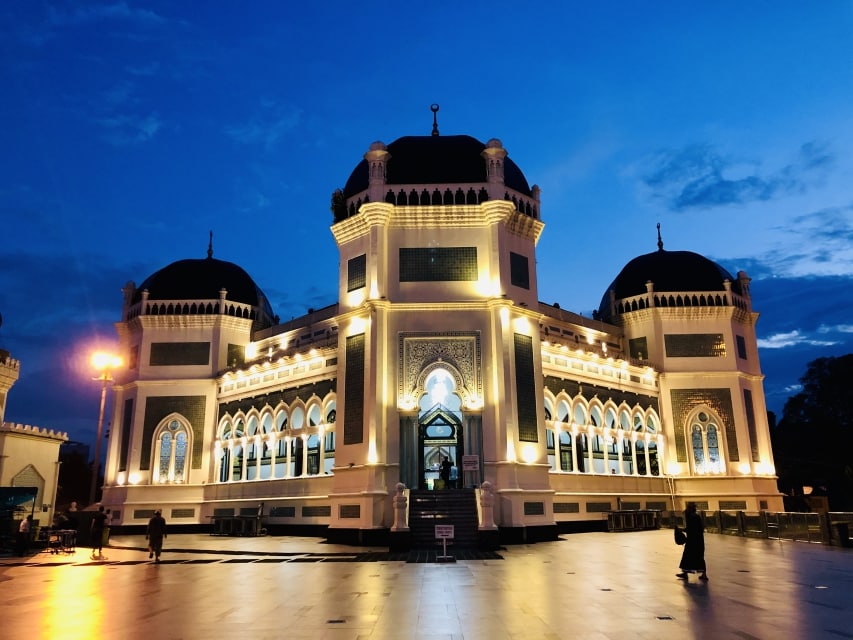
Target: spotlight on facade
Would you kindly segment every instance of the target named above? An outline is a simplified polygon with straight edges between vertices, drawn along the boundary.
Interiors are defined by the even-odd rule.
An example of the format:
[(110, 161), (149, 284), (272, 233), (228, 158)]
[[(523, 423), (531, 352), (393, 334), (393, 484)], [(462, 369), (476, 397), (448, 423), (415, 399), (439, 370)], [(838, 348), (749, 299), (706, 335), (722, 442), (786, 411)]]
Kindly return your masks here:
[(667, 465), (667, 474), (673, 476), (680, 475), (682, 470), (681, 465), (678, 463), (672, 462)]

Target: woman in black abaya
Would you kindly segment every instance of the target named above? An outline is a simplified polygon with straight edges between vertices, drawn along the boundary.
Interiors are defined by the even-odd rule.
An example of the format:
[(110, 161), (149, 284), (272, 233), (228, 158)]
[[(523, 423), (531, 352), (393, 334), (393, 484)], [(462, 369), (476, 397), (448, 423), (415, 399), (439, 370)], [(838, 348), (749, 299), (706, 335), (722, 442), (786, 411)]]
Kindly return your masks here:
[(699, 580), (708, 581), (706, 570), (704, 536), (704, 525), (702, 519), (697, 512), (695, 503), (689, 502), (684, 512), (685, 518), (685, 531), (687, 538), (679, 567), (682, 571), (676, 575), (679, 579), (687, 580), (689, 572), (700, 572)]

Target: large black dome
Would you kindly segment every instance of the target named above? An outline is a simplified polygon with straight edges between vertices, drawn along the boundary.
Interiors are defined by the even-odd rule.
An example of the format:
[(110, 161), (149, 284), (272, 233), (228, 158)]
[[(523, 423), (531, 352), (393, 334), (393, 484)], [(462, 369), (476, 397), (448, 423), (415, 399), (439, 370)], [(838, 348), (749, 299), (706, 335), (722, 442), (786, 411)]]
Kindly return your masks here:
[(261, 308), (270, 319), (274, 316), (266, 297), (245, 270), (233, 263), (208, 257), (203, 259), (186, 259), (174, 262), (151, 275), (137, 288), (132, 303), (140, 301), (142, 290), (148, 290), (149, 301), (164, 300), (219, 300), (221, 288), (227, 290), (227, 300)]
[(662, 248), (655, 252), (639, 256), (630, 261), (620, 272), (605, 292), (599, 307), (599, 313), (603, 320), (609, 319), (611, 312), (610, 292), (614, 291), (617, 300), (647, 293), (646, 282), (651, 281), (655, 292), (701, 292), (724, 291), (723, 280), (730, 280), (732, 292), (743, 295), (740, 281), (718, 264), (699, 254), (688, 251), (667, 251)]
[[(387, 145), (387, 150), (390, 155), (386, 169), (386, 184), (474, 184), (487, 182), (486, 165), (481, 154), (487, 145), (472, 137), (465, 135), (450, 136), (404, 136)], [(532, 192), (523, 173), (508, 156), (504, 162), (504, 185), (526, 196), (531, 196)], [(344, 197), (349, 198), (367, 189), (369, 180), (368, 160), (362, 160), (354, 169), (344, 187)]]

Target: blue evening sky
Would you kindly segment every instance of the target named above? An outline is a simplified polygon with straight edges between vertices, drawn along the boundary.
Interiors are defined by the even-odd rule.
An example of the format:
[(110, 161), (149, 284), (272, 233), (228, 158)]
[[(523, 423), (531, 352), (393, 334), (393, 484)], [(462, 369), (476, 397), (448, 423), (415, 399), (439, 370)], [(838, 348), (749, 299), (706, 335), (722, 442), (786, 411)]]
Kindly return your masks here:
[(538, 249), (539, 299), (590, 316), (612, 279), (632, 257), (656, 250), (656, 224), (660, 221), (666, 249), (695, 251), (751, 278), (769, 408), (779, 413), (812, 358), (853, 352), (853, 126), (853, 3), (847, 1), (565, 2), (444, 1), (208, 2), (6, 0), (0, 7), (0, 345), (21, 360), (21, 378), (9, 396), (6, 419), (67, 431), (74, 440), (93, 441), (100, 389), (86, 363), (91, 347), (114, 345), (123, 287), (178, 259), (204, 256), (213, 229), (215, 257), (240, 264), (253, 276), (283, 320), (336, 301), (338, 256), (331, 232), (330, 194), (343, 184), (372, 141), (431, 133), (430, 103), (440, 103), (440, 133), (500, 139), (531, 183), (541, 186), (544, 230)]

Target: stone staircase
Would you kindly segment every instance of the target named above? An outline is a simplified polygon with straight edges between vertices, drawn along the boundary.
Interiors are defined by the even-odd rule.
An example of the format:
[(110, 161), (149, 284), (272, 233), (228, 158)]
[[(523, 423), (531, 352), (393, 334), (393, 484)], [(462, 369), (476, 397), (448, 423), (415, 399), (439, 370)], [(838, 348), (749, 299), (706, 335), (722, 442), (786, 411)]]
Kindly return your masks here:
[(454, 538), (448, 541), (448, 547), (455, 549), (476, 549), (478, 545), (478, 514), (474, 489), (446, 489), (444, 490), (411, 490), (409, 497), (409, 525), (412, 549), (431, 549), (442, 543), (435, 536), (435, 525), (454, 525)]

